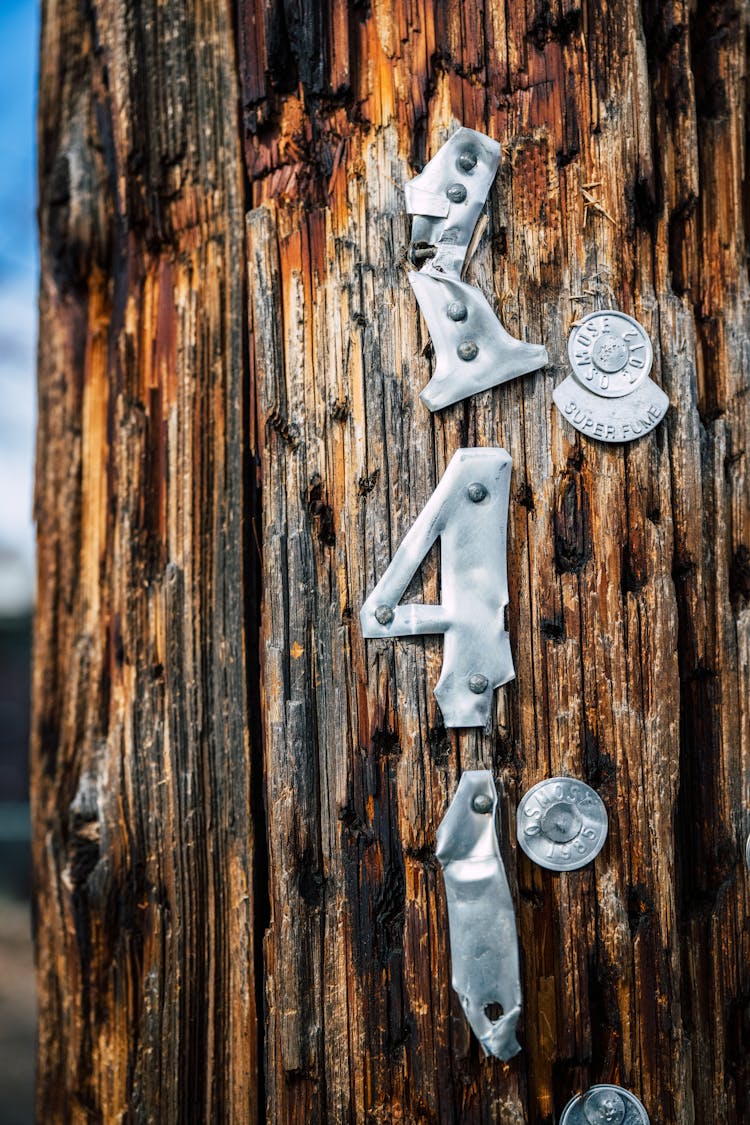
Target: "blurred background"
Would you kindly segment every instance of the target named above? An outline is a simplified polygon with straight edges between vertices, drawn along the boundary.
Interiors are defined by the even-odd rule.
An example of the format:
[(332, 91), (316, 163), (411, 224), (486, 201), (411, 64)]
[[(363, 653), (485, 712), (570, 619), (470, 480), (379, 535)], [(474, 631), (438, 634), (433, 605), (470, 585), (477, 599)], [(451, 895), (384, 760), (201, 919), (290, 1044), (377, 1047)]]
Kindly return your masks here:
[(34, 446), (37, 259), (35, 220), (36, 199), (34, 121), (39, 13), (36, 0), (0, 0), (0, 1125), (26, 1125), (33, 1121), (33, 1086), (35, 1021), (33, 967), (30, 926), (30, 847), (28, 778), (31, 618), (34, 584), (32, 493)]

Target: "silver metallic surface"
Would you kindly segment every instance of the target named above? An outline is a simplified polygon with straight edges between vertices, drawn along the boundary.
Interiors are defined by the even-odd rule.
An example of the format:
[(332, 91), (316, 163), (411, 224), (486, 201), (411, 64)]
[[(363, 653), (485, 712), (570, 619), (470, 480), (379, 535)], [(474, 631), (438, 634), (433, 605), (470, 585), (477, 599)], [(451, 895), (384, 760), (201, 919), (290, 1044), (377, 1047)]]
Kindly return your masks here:
[(745, 853), (746, 861), (748, 868), (750, 868), (750, 837), (749, 835), (746, 844), (746, 849)]
[(524, 795), (517, 809), (517, 838), (522, 849), (534, 862), (547, 869), (555, 871), (567, 871), (579, 869), (594, 859), (604, 844), (608, 829), (608, 819), (606, 809), (598, 794), (585, 783), (573, 778), (555, 777), (539, 782)]
[(501, 153), (500, 145), (485, 135), (467, 128), (460, 128), (446, 142), (418, 175), (405, 185), (407, 211), (414, 216), (412, 227), (412, 244), (421, 243), (438, 248), (432, 263), (437, 270), (459, 277), (473, 232), (496, 173)]
[(648, 376), (653, 360), (652, 345), (643, 327), (631, 317), (613, 309), (590, 313), (575, 325), (569, 337), (568, 350), (573, 372), (553, 392), (553, 398), (558, 408), (573, 426), (587, 436), (608, 442), (630, 441), (649, 432), (660, 422), (669, 406), (669, 398)]
[[(458, 994), (468, 1021), (486, 1053), (507, 1061), (521, 1050), (514, 1031), (522, 1008), (517, 935), (513, 904), (495, 830), (497, 794), (492, 774), (484, 770), (463, 772), (455, 795), (437, 831), (436, 855), (443, 869), (449, 920), (453, 987)], [(499, 1005), (502, 1013), (493, 1021), (485, 1011), (491, 1005)]]
[(612, 443), (631, 441), (648, 433), (662, 420), (669, 406), (668, 396), (649, 378), (635, 391), (626, 397), (615, 399), (608, 399), (597, 395), (580, 385), (573, 376), (569, 376), (553, 392), (553, 398), (558, 408), (574, 427), (588, 437)]
[[(398, 548), (385, 573), (363, 605), (359, 618), (365, 638), (390, 638), (444, 633), (443, 667), (435, 692), (446, 727), (486, 726), (491, 709), (492, 691), (472, 688), (471, 681), (480, 676), (494, 689), (515, 677), (508, 636), (504, 624), (504, 610), (508, 600), (506, 560), (507, 520), (512, 458), (500, 448), (469, 448), (456, 451), (437, 487)], [(441, 604), (398, 604), (428, 550), (439, 536), (441, 540)], [(480, 502), (471, 501), (468, 493), (469, 485), (483, 485), (488, 495)], [(393, 621), (380, 621), (378, 611), (382, 606), (393, 607)]]
[(581, 384), (603, 397), (620, 397), (630, 394), (649, 374), (653, 360), (652, 345), (644, 329), (635, 319), (618, 311), (606, 310), (586, 315), (575, 325), (569, 336), (568, 351), (574, 374)]
[(560, 1125), (650, 1125), (649, 1118), (643, 1105), (633, 1094), (623, 1088), (612, 1085), (597, 1085), (591, 1087), (587, 1092), (572, 1099), (565, 1108), (560, 1119)]
[[(440, 409), (462, 399), (543, 367), (549, 360), (544, 346), (526, 343), (513, 337), (504, 329), (481, 291), (455, 278), (436, 276), (431, 263), (420, 271), (409, 272), (408, 277), (416, 296), (434, 346), (435, 364), (433, 376), (421, 393), (421, 398), (432, 411)], [(454, 319), (453, 312), (460, 304), (466, 308), (467, 314), (463, 320)], [(469, 342), (476, 348), (472, 358), (467, 354), (463, 359), (461, 349)]]
[(516, 340), (505, 331), (479, 289), (461, 282), (461, 274), (474, 230), (496, 172), (501, 152), (499, 144), (483, 134), (461, 127), (440, 149), (419, 175), (405, 185), (407, 209), (413, 216), (410, 261), (423, 268), (408, 275), (434, 343), (435, 373), (420, 397), (432, 411), (442, 408), (463, 398), (544, 366), (548, 360), (546, 348)]

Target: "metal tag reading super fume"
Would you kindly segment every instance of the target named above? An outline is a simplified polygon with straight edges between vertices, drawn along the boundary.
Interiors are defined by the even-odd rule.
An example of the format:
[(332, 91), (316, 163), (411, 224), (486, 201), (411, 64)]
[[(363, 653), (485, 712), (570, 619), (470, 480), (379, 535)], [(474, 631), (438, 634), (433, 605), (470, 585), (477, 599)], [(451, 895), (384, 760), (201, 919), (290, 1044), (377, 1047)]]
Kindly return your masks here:
[(652, 345), (644, 329), (636, 320), (618, 311), (607, 310), (589, 314), (575, 325), (569, 337), (568, 350), (573, 373), (553, 391), (553, 398), (559, 410), (574, 427), (588, 437), (611, 443), (631, 441), (650, 432), (662, 419), (669, 406), (669, 398), (649, 377), (653, 356)]

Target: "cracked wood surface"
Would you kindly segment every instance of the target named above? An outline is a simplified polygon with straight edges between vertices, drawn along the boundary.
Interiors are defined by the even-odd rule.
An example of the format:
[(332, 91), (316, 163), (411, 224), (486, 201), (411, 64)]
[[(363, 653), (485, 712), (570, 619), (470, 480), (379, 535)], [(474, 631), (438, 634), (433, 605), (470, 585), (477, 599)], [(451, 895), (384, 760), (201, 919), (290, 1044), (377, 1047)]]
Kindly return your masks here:
[[(655, 1123), (741, 1122), (750, 1117), (750, 907), (742, 848), (750, 826), (750, 513), (747, 482), (749, 330), (746, 248), (746, 6), (666, 2), (361, 4), (240, 0), (236, 13), (204, 3), (46, 0), (42, 39), (40, 150), (42, 269), (38, 476), (39, 569), (33, 749), (40, 1029), (38, 1112), (42, 1121), (186, 1121), (554, 1123), (570, 1095), (594, 1082), (620, 1082), (640, 1096)], [(460, 445), (497, 445), (513, 456), (508, 552), (509, 624), (517, 680), (498, 691), (488, 731), (446, 732), (432, 694), (442, 659), (440, 638), (363, 642), (357, 612)], [(548, 346), (549, 367), (431, 416), (417, 396), (430, 377), (432, 352), (406, 277), (409, 230), (402, 189), (458, 123), (499, 139), (504, 154), (468, 279), (483, 290), (512, 334)], [(507, 1064), (483, 1059), (451, 991), (445, 894), (434, 858), (435, 832), (464, 768), (490, 767), (504, 787), (501, 844), (518, 916), (524, 1005), (520, 1055)], [(610, 305), (638, 317), (655, 345), (653, 374), (672, 401), (666, 421), (642, 441), (611, 448), (578, 436), (552, 406), (552, 388), (567, 374), (566, 337), (576, 316)], [(514, 843), (514, 809), (524, 790), (551, 773), (578, 775), (596, 788), (609, 808), (610, 838), (592, 866), (561, 877), (534, 867)], [(438, 556), (433, 552), (406, 597), (438, 599)]]

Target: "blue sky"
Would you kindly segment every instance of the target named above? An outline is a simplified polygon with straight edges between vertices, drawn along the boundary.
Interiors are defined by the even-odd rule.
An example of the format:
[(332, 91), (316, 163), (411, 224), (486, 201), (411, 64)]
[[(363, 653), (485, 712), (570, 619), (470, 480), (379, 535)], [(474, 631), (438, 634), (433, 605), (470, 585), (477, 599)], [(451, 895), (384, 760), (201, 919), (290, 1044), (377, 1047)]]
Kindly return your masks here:
[(34, 124), (38, 39), (38, 6), (35, 0), (0, 0), (0, 614), (14, 613), (28, 605), (33, 592), (33, 528), (31, 518), (35, 412), (35, 361), (37, 278)]

